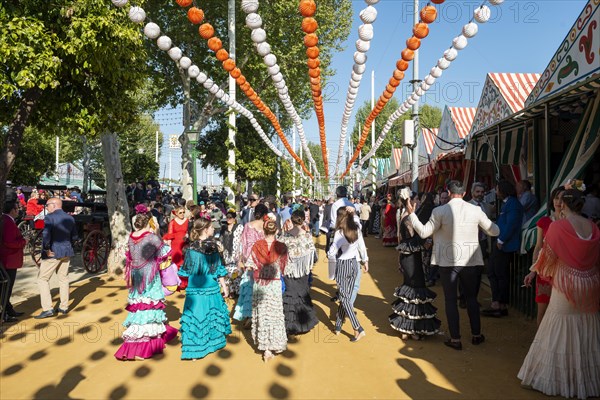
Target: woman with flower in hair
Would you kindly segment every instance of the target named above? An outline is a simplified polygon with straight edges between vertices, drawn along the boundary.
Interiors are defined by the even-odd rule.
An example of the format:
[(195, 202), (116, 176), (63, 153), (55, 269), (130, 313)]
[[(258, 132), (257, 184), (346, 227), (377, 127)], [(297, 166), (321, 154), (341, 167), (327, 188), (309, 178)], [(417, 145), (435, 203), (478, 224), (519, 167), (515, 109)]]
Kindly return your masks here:
[(397, 233), (396, 208), (393, 201), (392, 194), (388, 192), (386, 199), (386, 203), (383, 209), (383, 245), (386, 247), (395, 247), (397, 244)]
[(287, 346), (287, 339), (282, 296), (282, 284), (281, 277), (288, 261), (288, 253), (286, 245), (276, 240), (277, 224), (273, 219), (267, 218), (263, 225), (264, 239), (259, 240), (253, 245), (251, 253), (247, 261), (248, 267), (252, 269), (254, 280), (252, 302), (252, 337), (259, 350), (264, 351), (263, 358), (266, 362), (274, 357), (274, 353), (283, 352)]
[(518, 375), (523, 387), (537, 390), (547, 395), (555, 396), (584, 398), (600, 396), (600, 267), (600, 229), (580, 213), (585, 201), (581, 191), (574, 189), (566, 189), (562, 195), (564, 218), (553, 222), (548, 229), (541, 252), (531, 269), (552, 283), (552, 293), (548, 307), (531, 346)]
[(252, 250), (253, 245), (258, 241), (264, 238), (263, 224), (265, 219), (268, 219), (269, 209), (263, 204), (258, 204), (254, 209), (254, 214), (255, 220), (244, 225), (241, 238), (241, 254), (239, 262), (239, 268), (242, 273), (242, 278), (240, 282), (239, 296), (234, 312), (233, 319), (244, 322), (244, 327), (249, 328), (251, 323), (252, 311), (252, 301), (253, 273), (251, 269), (246, 266)]
[[(168, 226), (168, 232), (163, 237), (167, 244), (171, 246), (172, 252), (172, 262), (176, 264), (180, 268), (183, 263), (183, 249), (187, 243), (189, 220), (185, 216), (185, 207), (179, 206), (172, 211), (173, 217)], [(187, 285), (187, 281), (183, 278), (179, 289), (184, 290)]]
[(180, 277), (187, 278), (188, 283), (183, 311), (181, 318), (181, 330), (182, 354), (181, 359), (196, 359), (201, 358), (224, 347), (226, 343), (225, 336), (231, 334), (231, 329), (228, 309), (221, 293), (221, 288), (225, 297), (229, 297), (228, 288), (225, 282), (227, 271), (221, 261), (222, 244), (212, 237), (215, 232), (210, 219), (200, 218), (195, 220), (190, 234), (191, 244), (186, 250), (184, 262), (179, 272)]
[(126, 309), (129, 313), (123, 325), (127, 328), (123, 334), (124, 342), (115, 354), (116, 358), (120, 360), (137, 360), (149, 358), (156, 354), (162, 353), (166, 343), (177, 335), (177, 330), (166, 324), (166, 320), (163, 286), (160, 274), (160, 264), (168, 259), (169, 254), (162, 251), (165, 246), (161, 240), (152, 230), (149, 224), (152, 215), (148, 212), (135, 215), (134, 225), (135, 231), (131, 233), (128, 242), (127, 260), (124, 275), (129, 289), (128, 302)]

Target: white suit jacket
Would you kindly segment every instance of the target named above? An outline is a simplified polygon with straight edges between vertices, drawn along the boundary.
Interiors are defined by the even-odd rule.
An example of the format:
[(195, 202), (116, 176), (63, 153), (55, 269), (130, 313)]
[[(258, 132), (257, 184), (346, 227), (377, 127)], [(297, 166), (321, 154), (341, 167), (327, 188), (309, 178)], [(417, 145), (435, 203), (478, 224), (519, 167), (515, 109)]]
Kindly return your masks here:
[(421, 224), (414, 212), (409, 217), (415, 231), (422, 239), (433, 235), (433, 246), (431, 264), (443, 267), (454, 266), (473, 266), (484, 265), (479, 243), (478, 233), (480, 228), (489, 236), (498, 236), (500, 232), (498, 226), (491, 221), (480, 208), (465, 201), (460, 198), (453, 198), (447, 204), (433, 209), (432, 215), (425, 225)]

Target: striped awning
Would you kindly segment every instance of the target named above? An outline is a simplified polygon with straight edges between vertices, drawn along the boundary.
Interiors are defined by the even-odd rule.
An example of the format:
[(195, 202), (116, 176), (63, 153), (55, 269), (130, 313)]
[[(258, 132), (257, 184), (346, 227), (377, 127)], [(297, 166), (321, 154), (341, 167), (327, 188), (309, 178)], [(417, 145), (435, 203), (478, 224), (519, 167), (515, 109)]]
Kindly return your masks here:
[(525, 135), (525, 127), (521, 126), (508, 131), (502, 131), (502, 142), (501, 144), (502, 154), (500, 158), (500, 163), (504, 165), (519, 165), (520, 157)]
[(428, 155), (432, 154), (436, 139), (439, 129), (437, 128), (425, 128), (421, 130), (423, 135), (426, 151)]
[(401, 168), (402, 152), (402, 148), (396, 148), (392, 147), (392, 157), (394, 161), (395, 169), (398, 170)]
[(498, 142), (497, 135), (482, 135), (472, 139), (469, 143), (466, 152), (465, 151), (466, 157), (464, 158), (475, 160), (482, 162), (494, 162), (494, 152), (496, 152), (498, 148)]
[(525, 101), (535, 86), (541, 75), (536, 73), (490, 73), (489, 76), (495, 84), (513, 112), (519, 111), (523, 109)]
[(456, 153), (451, 153), (443, 155), (435, 161), (435, 172), (440, 173), (462, 169), (462, 166), (464, 158), (464, 155), (461, 151)]
[(469, 134), (477, 109), (478, 108), (472, 107), (448, 107), (453, 121), (457, 130), (459, 136), (462, 140)]

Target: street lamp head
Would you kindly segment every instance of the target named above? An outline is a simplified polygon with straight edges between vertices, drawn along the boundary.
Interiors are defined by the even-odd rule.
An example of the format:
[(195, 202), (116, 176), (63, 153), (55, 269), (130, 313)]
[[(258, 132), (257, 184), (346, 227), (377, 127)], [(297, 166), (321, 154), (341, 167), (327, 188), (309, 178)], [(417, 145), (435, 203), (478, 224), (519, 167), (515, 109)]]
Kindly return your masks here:
[(195, 143), (198, 141), (199, 131), (195, 130), (186, 130), (185, 133), (187, 137), (190, 142)]

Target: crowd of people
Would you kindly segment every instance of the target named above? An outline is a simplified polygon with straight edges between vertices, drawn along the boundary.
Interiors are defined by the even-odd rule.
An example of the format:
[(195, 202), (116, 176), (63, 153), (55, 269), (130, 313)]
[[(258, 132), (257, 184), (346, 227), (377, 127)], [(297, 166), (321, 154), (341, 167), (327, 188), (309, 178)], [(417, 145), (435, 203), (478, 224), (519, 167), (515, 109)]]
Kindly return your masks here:
[[(333, 333), (340, 334), (348, 317), (352, 329), (351, 342), (361, 341), (367, 334), (353, 308), (363, 274), (369, 272), (369, 258), (364, 238), (375, 234), (384, 247), (394, 246), (398, 253), (398, 266), (403, 278), (395, 291), (389, 323), (405, 339), (422, 340), (439, 332), (441, 325), (434, 302), (437, 294), (430, 288), (441, 281), (449, 338), (443, 343), (453, 350), (462, 350), (458, 308), (465, 308), (470, 321), (471, 345), (481, 345), (486, 339), (482, 331), (481, 316), (500, 318), (508, 316), (510, 266), (520, 249), (521, 226), (539, 211), (529, 182), (498, 181), (491, 197), (500, 204), (490, 203), (484, 184), (474, 182), (467, 197), (462, 182), (450, 181), (438, 193), (415, 193), (405, 186), (388, 193), (350, 196), (345, 186), (337, 187), (335, 197), (326, 200), (284, 195), (279, 208), (275, 196), (241, 195), (239, 204), (226, 209), (224, 194), (202, 190), (197, 204), (141, 184), (129, 186), (133, 229), (127, 247), (125, 277), (129, 290), (123, 343), (114, 356), (120, 360), (145, 359), (163, 351), (165, 344), (179, 333), (168, 324), (164, 299), (176, 291), (186, 293), (180, 324), (182, 359), (199, 359), (224, 347), (232, 328), (225, 298), (236, 299), (232, 318), (251, 331), (254, 343), (266, 362), (287, 348), (288, 337), (309, 332), (319, 323), (311, 299), (312, 267), (319, 258), (314, 238), (325, 234), (329, 276), (338, 289), (331, 299), (338, 302)], [(598, 213), (594, 188), (585, 195), (576, 181), (553, 190), (547, 216), (538, 220), (538, 236), (531, 273), (524, 277), (524, 287), (535, 284), (538, 307), (538, 331), (518, 376), (525, 386), (550, 394), (584, 397), (600, 395), (600, 313), (600, 231), (594, 219)], [(72, 241), (77, 237), (70, 216), (61, 210), (62, 198), (53, 196), (46, 200), (43, 259), (38, 280), (43, 307), (39, 319), (68, 312), (68, 272)], [(9, 272), (22, 266), (24, 240), (13, 222), (24, 200), (18, 190), (4, 205), (1, 262)], [(56, 271), (59, 278), (61, 303), (57, 311), (51, 308), (47, 279)], [(490, 305), (482, 310), (478, 298), (482, 276), (486, 267), (492, 296)], [(6, 316), (11, 322), (21, 315), (8, 303)]]

